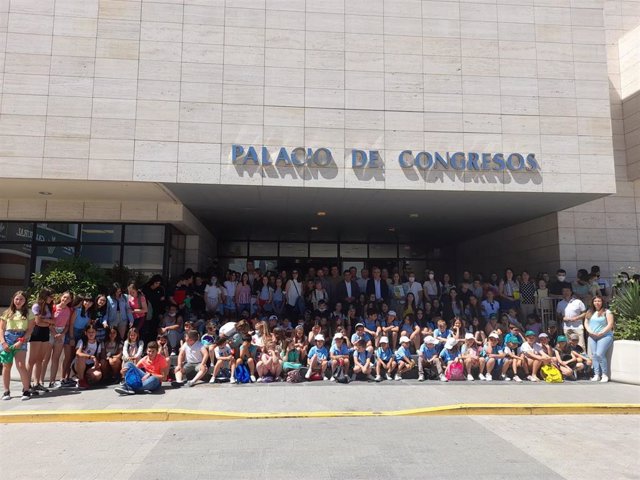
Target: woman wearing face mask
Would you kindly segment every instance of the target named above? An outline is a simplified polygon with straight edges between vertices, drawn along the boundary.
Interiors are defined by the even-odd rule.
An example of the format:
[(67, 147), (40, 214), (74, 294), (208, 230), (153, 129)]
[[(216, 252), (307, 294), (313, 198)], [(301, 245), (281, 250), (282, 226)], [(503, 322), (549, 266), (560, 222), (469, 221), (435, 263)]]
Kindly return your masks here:
[(213, 314), (220, 313), (220, 309), (222, 294), (221, 290), (219, 286), (217, 277), (214, 274), (211, 278), (210, 282), (205, 288), (205, 293), (206, 311)]
[(423, 285), (424, 295), (429, 297), (432, 301), (439, 298), (442, 291), (442, 285), (435, 278), (435, 274), (433, 270), (429, 270), (427, 274), (427, 278)]

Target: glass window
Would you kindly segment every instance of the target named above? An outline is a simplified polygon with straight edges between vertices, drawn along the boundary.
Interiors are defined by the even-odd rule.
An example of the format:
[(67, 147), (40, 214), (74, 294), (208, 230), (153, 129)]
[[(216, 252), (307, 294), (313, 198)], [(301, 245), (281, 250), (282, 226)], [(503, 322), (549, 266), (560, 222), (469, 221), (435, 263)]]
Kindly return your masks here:
[(89, 260), (101, 268), (110, 269), (115, 265), (120, 264), (120, 245), (82, 245), (80, 251), (80, 257)]
[(106, 224), (82, 224), (81, 231), (81, 242), (121, 243), (122, 237), (121, 238), (122, 229), (122, 225)]
[(366, 258), (368, 254), (367, 251), (367, 244), (340, 243), (340, 256), (343, 258)]
[(164, 235), (165, 227), (162, 225), (125, 225), (125, 242), (138, 243), (164, 243)]
[(426, 258), (426, 250), (424, 247), (414, 244), (400, 244), (400, 257), (407, 258)]
[(175, 231), (173, 231), (171, 237), (171, 246), (175, 248), (182, 249), (186, 248), (185, 247), (185, 235), (178, 233)]
[(314, 257), (337, 258), (337, 244), (329, 243), (310, 243), (310, 256)]
[(369, 258), (397, 258), (397, 244), (369, 244)]
[(275, 273), (278, 269), (278, 260), (263, 260), (253, 259), (255, 268), (260, 270), (263, 274), (270, 271)]
[[(226, 272), (226, 270), (229, 270), (241, 273), (246, 271), (246, 264), (247, 258), (229, 258), (227, 259), (221, 259), (219, 264), (221, 268), (221, 271)], [(220, 281), (222, 282), (224, 279), (221, 278)]]
[(223, 256), (248, 256), (248, 251), (247, 242), (219, 242), (219, 254)]
[(150, 273), (162, 272), (163, 268), (163, 257), (164, 247), (160, 246), (124, 246), (124, 251), (123, 262), (126, 267), (137, 272)]
[(308, 243), (302, 243), (284, 242), (280, 244), (280, 256), (293, 257), (308, 257)]
[(249, 248), (249, 252), (251, 256), (261, 256), (265, 257), (276, 256), (278, 255), (278, 246), (277, 242), (251, 242)]
[(24, 242), (24, 241), (31, 242), (33, 235), (33, 223), (0, 222), (0, 241), (17, 241)]
[(27, 286), (29, 279), (31, 256), (31, 244), (0, 244), (0, 302), (4, 305), (10, 305), (11, 297), (15, 291), (23, 289)]
[(48, 245), (46, 246), (38, 246), (36, 252), (36, 259), (35, 272), (38, 273), (42, 271), (52, 264), (60, 260), (65, 260), (74, 257), (75, 253), (75, 246), (58, 246)]
[(41, 243), (58, 242), (63, 242), (76, 241), (78, 236), (79, 224), (73, 223), (38, 223), (36, 229), (37, 235), (36, 240)]

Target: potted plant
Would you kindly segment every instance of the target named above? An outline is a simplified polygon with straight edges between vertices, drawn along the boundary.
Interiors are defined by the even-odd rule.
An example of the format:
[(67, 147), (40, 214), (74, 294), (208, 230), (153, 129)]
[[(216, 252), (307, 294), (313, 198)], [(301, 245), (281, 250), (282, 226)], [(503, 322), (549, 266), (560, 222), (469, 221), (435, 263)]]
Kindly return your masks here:
[(627, 383), (640, 384), (640, 371), (638, 367), (640, 363), (640, 282), (633, 280), (618, 282), (615, 286), (615, 293), (611, 302), (610, 307), (615, 319), (615, 340), (611, 355), (610, 367), (612, 380)]

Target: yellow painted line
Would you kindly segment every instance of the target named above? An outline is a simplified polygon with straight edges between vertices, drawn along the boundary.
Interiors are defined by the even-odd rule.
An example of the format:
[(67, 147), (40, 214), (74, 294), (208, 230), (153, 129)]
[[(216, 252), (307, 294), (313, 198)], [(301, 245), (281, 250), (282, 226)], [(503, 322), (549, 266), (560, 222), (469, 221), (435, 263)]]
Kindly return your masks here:
[(63, 422), (139, 422), (158, 421), (231, 420), (302, 419), (326, 418), (363, 417), (435, 416), (505, 415), (568, 415), (591, 414), (640, 414), (640, 404), (569, 403), (559, 404), (460, 404), (391, 411), (352, 411), (285, 412), (253, 413), (174, 409), (145, 409), (97, 410), (41, 411), (28, 411), (0, 412), (0, 423), (40, 423)]

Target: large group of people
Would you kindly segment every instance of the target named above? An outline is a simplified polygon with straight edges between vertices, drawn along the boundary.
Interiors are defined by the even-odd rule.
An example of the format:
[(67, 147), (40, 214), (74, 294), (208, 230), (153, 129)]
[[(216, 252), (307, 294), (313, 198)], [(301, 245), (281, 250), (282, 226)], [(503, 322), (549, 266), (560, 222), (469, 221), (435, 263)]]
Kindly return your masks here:
[(500, 275), (463, 272), (458, 283), (448, 274), (427, 270), (420, 282), (414, 272), (391, 272), (374, 266), (371, 270), (350, 268), (340, 274), (338, 267), (263, 273), (248, 260), (245, 272), (203, 275), (188, 270), (167, 288), (160, 276), (154, 276), (140, 289), (133, 281), (124, 289), (118, 284), (94, 298), (43, 289), (30, 306), (26, 292), (16, 291), (7, 310), (0, 317), (0, 361), (3, 365), (4, 400), (10, 399), (10, 369), (14, 362), (22, 383), (23, 400), (56, 388), (88, 388), (101, 383), (114, 383), (119, 394), (151, 393), (168, 380), (175, 387), (209, 383), (295, 382), (321, 380), (345, 383), (356, 380), (381, 382), (399, 380), (415, 371), (419, 380), (542, 381), (587, 379), (608, 382), (607, 353), (613, 342), (614, 317), (607, 305), (612, 292), (597, 266), (577, 272), (576, 281), (568, 282), (566, 272), (560, 268), (552, 279), (545, 273), (516, 272), (508, 268)]

